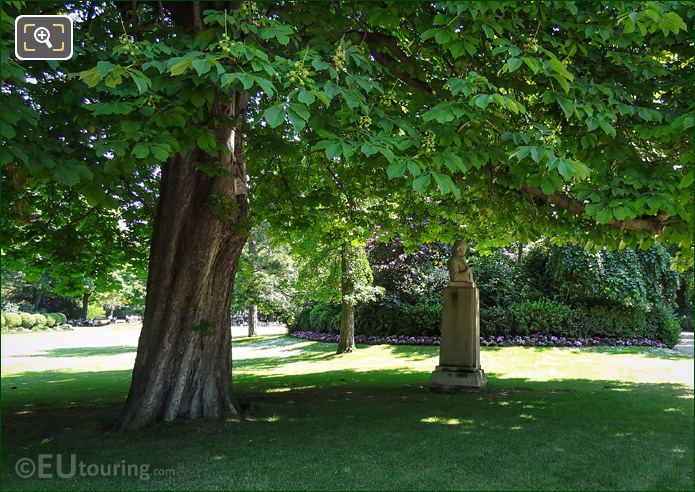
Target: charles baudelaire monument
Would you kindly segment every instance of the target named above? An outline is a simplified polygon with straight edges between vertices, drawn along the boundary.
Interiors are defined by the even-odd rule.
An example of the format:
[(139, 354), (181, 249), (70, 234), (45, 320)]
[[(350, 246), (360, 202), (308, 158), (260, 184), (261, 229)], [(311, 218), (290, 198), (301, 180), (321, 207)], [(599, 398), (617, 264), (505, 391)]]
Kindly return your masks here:
[(427, 387), (437, 391), (479, 391), (488, 383), (480, 362), (479, 294), (470, 268), (465, 259), (468, 244), (462, 240), (454, 242), (452, 255), (448, 262), (448, 266), (450, 281), (443, 294), (443, 306), (441, 319), (440, 364), (434, 369)]

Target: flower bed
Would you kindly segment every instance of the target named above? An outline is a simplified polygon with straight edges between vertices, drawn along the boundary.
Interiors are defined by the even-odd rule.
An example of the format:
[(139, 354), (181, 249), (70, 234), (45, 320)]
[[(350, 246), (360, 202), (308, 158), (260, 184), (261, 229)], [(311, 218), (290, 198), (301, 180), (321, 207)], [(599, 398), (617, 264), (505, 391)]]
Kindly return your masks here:
[[(569, 338), (534, 334), (529, 336), (498, 336), (480, 337), (481, 346), (495, 347), (514, 346), (549, 347), (574, 347), (606, 345), (611, 346), (641, 346), (661, 348), (668, 347), (659, 340), (644, 338), (636, 338), (622, 339), (597, 337), (579, 338)], [(434, 346), (440, 343), (439, 336), (421, 336), (413, 337), (397, 335), (383, 336), (375, 336), (355, 335), (355, 343), (360, 344), (377, 345), (381, 344), (400, 345), (427, 345)], [(290, 336), (301, 339), (333, 343), (337, 343), (339, 339), (339, 334), (333, 333), (323, 333), (307, 331), (293, 331)]]

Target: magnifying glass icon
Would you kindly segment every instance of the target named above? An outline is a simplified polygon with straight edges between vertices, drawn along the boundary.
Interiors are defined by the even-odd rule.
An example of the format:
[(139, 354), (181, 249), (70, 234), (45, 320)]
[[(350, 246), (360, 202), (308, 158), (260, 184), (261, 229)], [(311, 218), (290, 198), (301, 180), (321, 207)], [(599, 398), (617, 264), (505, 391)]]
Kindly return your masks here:
[(43, 27), (38, 27), (34, 32), (34, 38), (36, 42), (44, 44), (50, 49), (52, 49), (52, 45), (50, 41), (50, 32), (47, 28)]

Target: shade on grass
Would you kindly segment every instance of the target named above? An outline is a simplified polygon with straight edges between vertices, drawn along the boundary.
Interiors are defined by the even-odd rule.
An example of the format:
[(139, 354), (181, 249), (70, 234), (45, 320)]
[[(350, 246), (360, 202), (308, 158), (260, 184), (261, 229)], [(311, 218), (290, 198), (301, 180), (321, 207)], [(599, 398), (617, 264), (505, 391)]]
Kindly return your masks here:
[[(55, 347), (40, 353), (18, 354), (3, 359), (3, 461), (4, 489), (445, 489), (693, 489), (693, 360), (670, 351), (632, 348), (548, 349), (514, 347), (482, 350), (482, 362), (490, 380), (488, 390), (480, 395), (445, 395), (428, 393), (421, 388), (436, 363), (437, 347), (379, 346), (361, 347), (356, 354), (334, 357), (335, 345), (278, 337), (235, 342), (234, 387), (247, 411), (245, 417), (219, 422), (188, 422), (158, 426), (135, 433), (119, 434), (110, 430), (126, 395), (134, 352), (121, 343), (112, 347)], [(125, 477), (77, 478), (69, 480), (19, 479), (13, 469), (18, 457), (35, 457), (40, 453), (74, 453), (85, 463), (137, 463), (174, 471), (171, 475), (143, 480)]]

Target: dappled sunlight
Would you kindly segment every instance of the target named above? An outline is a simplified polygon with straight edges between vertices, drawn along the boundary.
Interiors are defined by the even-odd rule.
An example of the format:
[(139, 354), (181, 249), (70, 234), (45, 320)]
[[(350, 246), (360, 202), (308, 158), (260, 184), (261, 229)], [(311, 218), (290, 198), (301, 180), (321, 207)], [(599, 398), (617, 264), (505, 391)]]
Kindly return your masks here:
[(295, 391), (300, 391), (304, 390), (313, 389), (317, 387), (313, 385), (309, 385), (307, 386), (286, 387), (274, 388), (270, 388), (266, 390), (265, 389), (265, 393), (281, 393)]
[(468, 419), (463, 420), (458, 418), (443, 418), (434, 416), (436, 417), (433, 417), (424, 418), (420, 420), (423, 423), (436, 424), (447, 425), (451, 425), (474, 424), (474, 420)]

